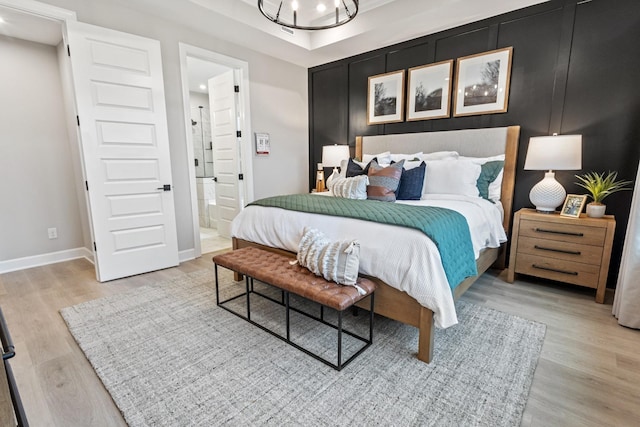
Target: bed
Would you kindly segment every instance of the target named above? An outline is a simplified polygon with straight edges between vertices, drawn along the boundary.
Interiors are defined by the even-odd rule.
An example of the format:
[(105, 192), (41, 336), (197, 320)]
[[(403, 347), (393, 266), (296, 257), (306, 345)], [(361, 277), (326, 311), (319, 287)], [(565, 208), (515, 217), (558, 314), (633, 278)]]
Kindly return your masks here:
[[(396, 272), (394, 277), (387, 274), (387, 270), (395, 270), (379, 265), (379, 257), (368, 265), (365, 250), (361, 254), (361, 267), (365, 265), (364, 274), (377, 283), (375, 313), (419, 328), (418, 359), (428, 363), (433, 357), (433, 327), (449, 327), (455, 319), (455, 308), (452, 313), (453, 301), (463, 294), (480, 275), (493, 265), (504, 269), (505, 254), (504, 245), (494, 244), (479, 249), (475, 244), (477, 275), (461, 280), (453, 290), (447, 289), (444, 307), (412, 292), (409, 277), (415, 276), (415, 270), (429, 279), (421, 282), (439, 299), (444, 292), (438, 282), (438, 272), (432, 273), (431, 265), (437, 265), (438, 256), (422, 255), (419, 250), (410, 250), (412, 256), (423, 257), (409, 260), (404, 272)], [(355, 157), (361, 159), (383, 152), (405, 153), (454, 151), (465, 157), (482, 158), (504, 155), (504, 166), (498, 206), (502, 207), (500, 216), (503, 236), (510, 230), (519, 129), (519, 125), (510, 127), (389, 135), (356, 137)], [(323, 217), (322, 226), (335, 237), (349, 230), (350, 234), (360, 232), (363, 238), (373, 245), (374, 240), (370, 237), (371, 224), (360, 230), (352, 223), (359, 220), (331, 217), (330, 221), (322, 215), (291, 213), (285, 220), (281, 209), (249, 206), (234, 221), (232, 229), (234, 249), (250, 246), (256, 246), (279, 252), (295, 252), (295, 236), (300, 235), (300, 225), (314, 225), (315, 217)], [(413, 230), (399, 230), (395, 226), (394, 238), (410, 238), (409, 233), (421, 234)], [(436, 201), (428, 202), (447, 207), (446, 196), (434, 197)], [(484, 209), (483, 203), (456, 200), (452, 203), (469, 205), (476, 204)], [(274, 215), (274, 209), (279, 211)]]

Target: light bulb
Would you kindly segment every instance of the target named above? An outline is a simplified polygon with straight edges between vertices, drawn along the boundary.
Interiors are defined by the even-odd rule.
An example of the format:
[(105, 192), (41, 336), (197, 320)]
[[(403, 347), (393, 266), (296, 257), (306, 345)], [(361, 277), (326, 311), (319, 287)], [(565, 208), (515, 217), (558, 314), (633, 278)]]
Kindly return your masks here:
[(326, 6), (322, 3), (319, 3), (316, 8), (318, 12), (324, 12), (326, 10)]
[(298, 2), (294, 0), (293, 2), (292, 0), (291, 6), (292, 10), (297, 11), (298, 9)]

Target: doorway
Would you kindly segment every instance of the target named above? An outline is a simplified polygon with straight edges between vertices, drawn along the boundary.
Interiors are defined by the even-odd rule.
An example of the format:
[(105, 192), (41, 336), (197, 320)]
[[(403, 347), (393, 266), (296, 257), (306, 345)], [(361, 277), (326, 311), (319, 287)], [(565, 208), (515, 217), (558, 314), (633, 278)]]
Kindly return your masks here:
[[(187, 151), (189, 166), (193, 222), (194, 244), (194, 257), (209, 252), (231, 247), (229, 224), (238, 210), (253, 198), (251, 139), (249, 108), (248, 63), (200, 48), (180, 43), (180, 54), (185, 112)], [(233, 123), (240, 136), (235, 138), (237, 149), (232, 159), (234, 174), (234, 182), (229, 186), (228, 159), (219, 159), (220, 150), (216, 150), (216, 141), (221, 141), (212, 126), (216, 112), (211, 109), (215, 101), (212, 89), (212, 81), (226, 75), (232, 75), (236, 89), (236, 111)]]

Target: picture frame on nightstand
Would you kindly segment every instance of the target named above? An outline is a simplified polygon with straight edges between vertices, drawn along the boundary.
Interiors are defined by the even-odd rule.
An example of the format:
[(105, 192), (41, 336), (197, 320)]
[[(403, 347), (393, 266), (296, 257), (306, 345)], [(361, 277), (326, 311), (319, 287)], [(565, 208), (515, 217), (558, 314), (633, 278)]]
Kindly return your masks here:
[(559, 215), (570, 217), (579, 218), (585, 204), (587, 196), (583, 195), (568, 194)]

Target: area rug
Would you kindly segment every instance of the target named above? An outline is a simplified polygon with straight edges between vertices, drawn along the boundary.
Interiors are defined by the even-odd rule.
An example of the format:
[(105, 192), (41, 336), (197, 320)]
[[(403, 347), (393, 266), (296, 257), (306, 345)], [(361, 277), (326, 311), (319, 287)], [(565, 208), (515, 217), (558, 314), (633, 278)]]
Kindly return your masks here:
[[(462, 301), (456, 304), (460, 324), (445, 330), (436, 330), (434, 362), (427, 364), (416, 360), (418, 330), (376, 315), (373, 345), (340, 372), (334, 370), (234, 315), (216, 306), (213, 272), (199, 271), (173, 280), (143, 287), (122, 294), (83, 303), (60, 311), (68, 327), (130, 426), (252, 425), (359, 426), (381, 425), (488, 426), (516, 426), (520, 424), (545, 332), (544, 325)], [(297, 338), (313, 341), (321, 339), (300, 319), (292, 319), (292, 330), (305, 330)], [(242, 290), (222, 268), (221, 277), (227, 295)], [(368, 317), (361, 314), (348, 320), (356, 328)], [(261, 305), (251, 300), (252, 312), (260, 312)], [(264, 301), (265, 313), (276, 304)]]

